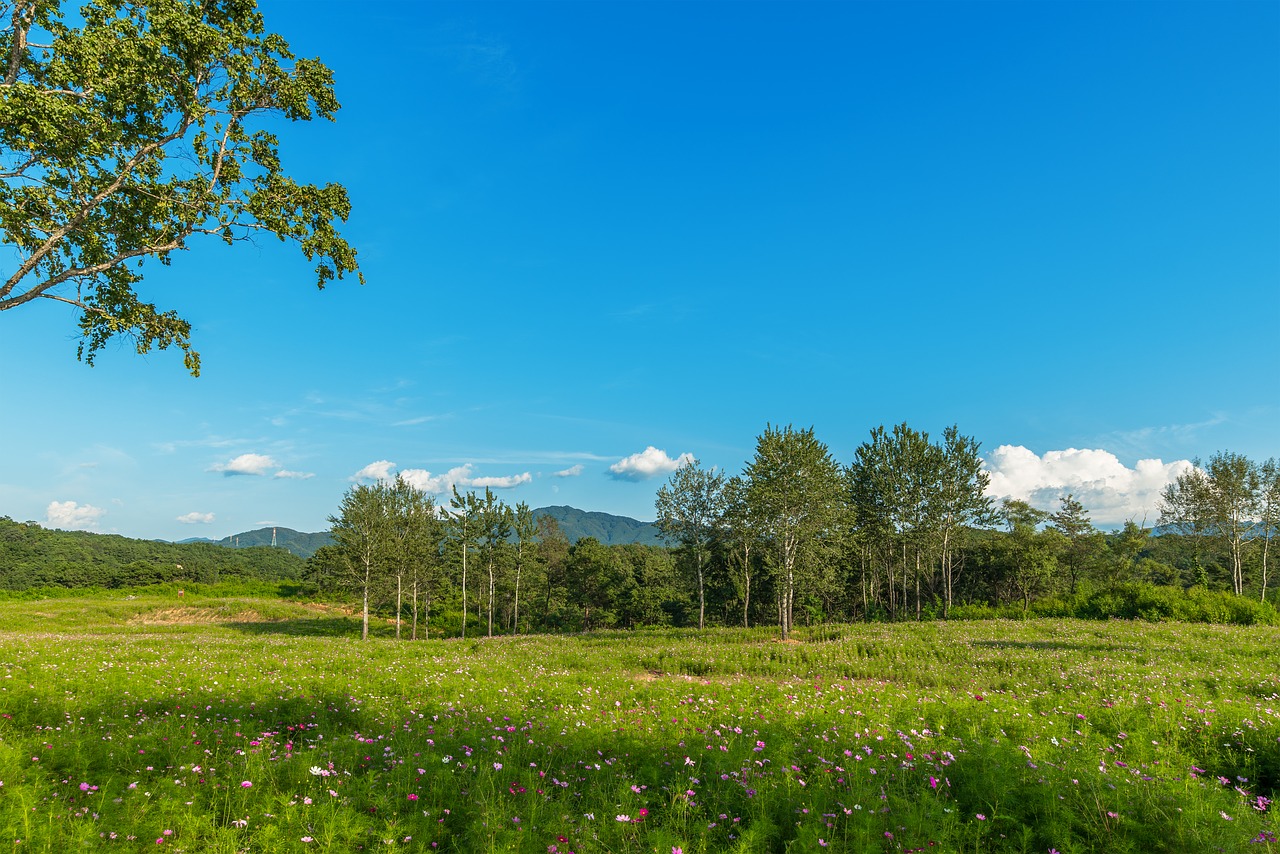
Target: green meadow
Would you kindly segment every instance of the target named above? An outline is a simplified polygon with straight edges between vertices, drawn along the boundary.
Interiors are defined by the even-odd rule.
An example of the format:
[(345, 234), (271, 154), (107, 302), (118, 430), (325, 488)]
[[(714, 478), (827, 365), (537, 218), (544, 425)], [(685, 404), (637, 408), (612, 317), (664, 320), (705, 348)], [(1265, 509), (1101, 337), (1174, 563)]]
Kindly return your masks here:
[(188, 588), (181, 599), (169, 588), (0, 603), (0, 845), (19, 851), (291, 852), (295, 851), (610, 852), (1147, 852), (1278, 851), (1275, 798), (1280, 784), (1280, 628), (1058, 620), (898, 623), (799, 629), (787, 644), (769, 630), (677, 630), (400, 642), (384, 620), (362, 644), (356, 618), (335, 606)]

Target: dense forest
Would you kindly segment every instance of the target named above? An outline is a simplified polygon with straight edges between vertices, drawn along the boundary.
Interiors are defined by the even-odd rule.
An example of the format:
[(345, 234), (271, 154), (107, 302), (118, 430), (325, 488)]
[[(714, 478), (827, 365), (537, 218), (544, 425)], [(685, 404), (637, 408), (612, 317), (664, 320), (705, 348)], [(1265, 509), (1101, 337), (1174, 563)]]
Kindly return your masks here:
[(76, 531), (48, 530), (33, 522), (22, 523), (0, 516), (0, 589), (17, 590), (45, 587), (82, 588), (88, 587), (121, 588), (163, 583), (217, 583), (235, 580), (262, 580), (273, 581), (297, 579), (306, 567), (303, 559), (281, 548), (257, 547), (234, 549), (207, 542), (179, 544)]

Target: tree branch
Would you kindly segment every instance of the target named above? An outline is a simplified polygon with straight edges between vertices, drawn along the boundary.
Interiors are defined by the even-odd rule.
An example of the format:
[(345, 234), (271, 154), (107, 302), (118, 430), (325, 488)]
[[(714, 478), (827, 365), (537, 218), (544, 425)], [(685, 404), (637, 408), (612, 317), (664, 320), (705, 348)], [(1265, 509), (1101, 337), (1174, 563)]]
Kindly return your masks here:
[(16, 82), (21, 69), (21, 61), (26, 49), (26, 42), (27, 34), (35, 15), (35, 0), (19, 0), (15, 5), (11, 20), (14, 32), (5, 83), (11, 85)]
[[(125, 164), (113, 181), (87, 201), (67, 223), (52, 232), (42, 245), (28, 258), (0, 289), (0, 309), (10, 307), (7, 299), (19, 282), (35, 268), (40, 260), (51, 252), (62, 238), (85, 221), (90, 212), (104, 200), (119, 190), (136, 167), (148, 156), (169, 143), (182, 138), (191, 127), (194, 121), (189, 114), (184, 114), (177, 130), (139, 149)], [(32, 290), (43, 292), (54, 285), (47, 283)], [(22, 304), (27, 299), (14, 298), (20, 300), (12, 305)], [(57, 279), (57, 283), (66, 280), (64, 276)]]

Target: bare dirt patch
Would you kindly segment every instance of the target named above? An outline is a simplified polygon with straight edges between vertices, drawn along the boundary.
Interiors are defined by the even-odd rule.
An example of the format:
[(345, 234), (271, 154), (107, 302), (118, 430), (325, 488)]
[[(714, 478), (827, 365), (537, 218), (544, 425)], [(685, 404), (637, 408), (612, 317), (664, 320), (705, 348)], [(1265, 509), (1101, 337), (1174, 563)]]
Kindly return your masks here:
[(243, 622), (261, 622), (265, 621), (257, 611), (247, 610), (231, 613), (218, 609), (187, 607), (159, 609), (136, 615), (128, 620), (129, 624), (138, 625), (179, 625), (210, 624), (230, 621)]

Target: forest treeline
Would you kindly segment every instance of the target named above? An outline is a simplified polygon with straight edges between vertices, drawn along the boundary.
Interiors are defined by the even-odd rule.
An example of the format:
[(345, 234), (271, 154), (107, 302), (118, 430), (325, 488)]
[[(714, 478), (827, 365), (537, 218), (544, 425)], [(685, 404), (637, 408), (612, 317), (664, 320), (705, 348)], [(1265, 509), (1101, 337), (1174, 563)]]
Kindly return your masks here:
[(331, 520), (334, 542), (309, 559), (304, 577), (326, 591), (354, 590), (363, 601), (366, 629), (369, 611), (390, 611), (402, 636), (559, 632), (650, 625), (778, 625), (784, 638), (796, 623), (1042, 614), (1094, 618), (1118, 617), (1248, 623), (1277, 621), (1271, 572), (1280, 493), (1278, 466), (1223, 451), (1170, 484), (1161, 499), (1160, 535), (1130, 519), (1118, 532), (1099, 532), (1076, 497), (1064, 493), (1054, 507), (1038, 508), (1020, 500), (993, 501), (976, 441), (951, 427), (937, 441), (904, 425), (874, 429), (847, 466), (838, 463), (812, 430), (768, 427), (758, 438), (755, 455), (737, 476), (693, 462), (676, 470), (657, 493), (657, 521), (671, 547), (606, 546), (589, 537), (570, 545), (552, 518), (535, 518), (525, 503), (510, 508), (491, 492), (453, 492), (446, 505), (401, 480), (353, 486)]
[(1080, 501), (1066, 493), (1051, 508), (989, 498), (977, 442), (950, 427), (938, 441), (905, 425), (873, 430), (848, 464), (839, 464), (811, 430), (769, 427), (757, 440), (756, 454), (736, 476), (695, 462), (677, 469), (658, 491), (654, 511), (669, 545), (605, 545), (589, 536), (570, 544), (553, 517), (501, 502), (492, 491), (453, 493), (444, 503), (400, 481), (358, 485), (348, 490), (331, 522), (333, 542), (307, 560), (271, 547), (232, 549), (210, 543), (179, 544), (73, 531), (56, 531), (0, 516), (0, 589), (123, 588), (160, 584), (289, 581), (324, 597), (359, 597), (368, 612), (395, 619), (406, 637), (579, 631), (645, 626), (778, 625), (781, 631), (825, 622), (1035, 615), (1172, 619), (1244, 623), (1277, 622), (1274, 569), (1280, 477), (1275, 460), (1260, 463), (1222, 451), (1172, 482), (1162, 496), (1155, 530), (1131, 520), (1114, 532), (1098, 531)]
[(77, 531), (49, 530), (34, 522), (17, 522), (6, 516), (0, 516), (0, 590), (24, 590), (43, 587), (86, 588), (125, 588), (167, 583), (191, 583), (214, 584), (236, 580), (277, 581), (298, 579), (306, 566), (303, 559), (285, 550), (263, 546), (237, 549), (206, 542), (180, 544)]

